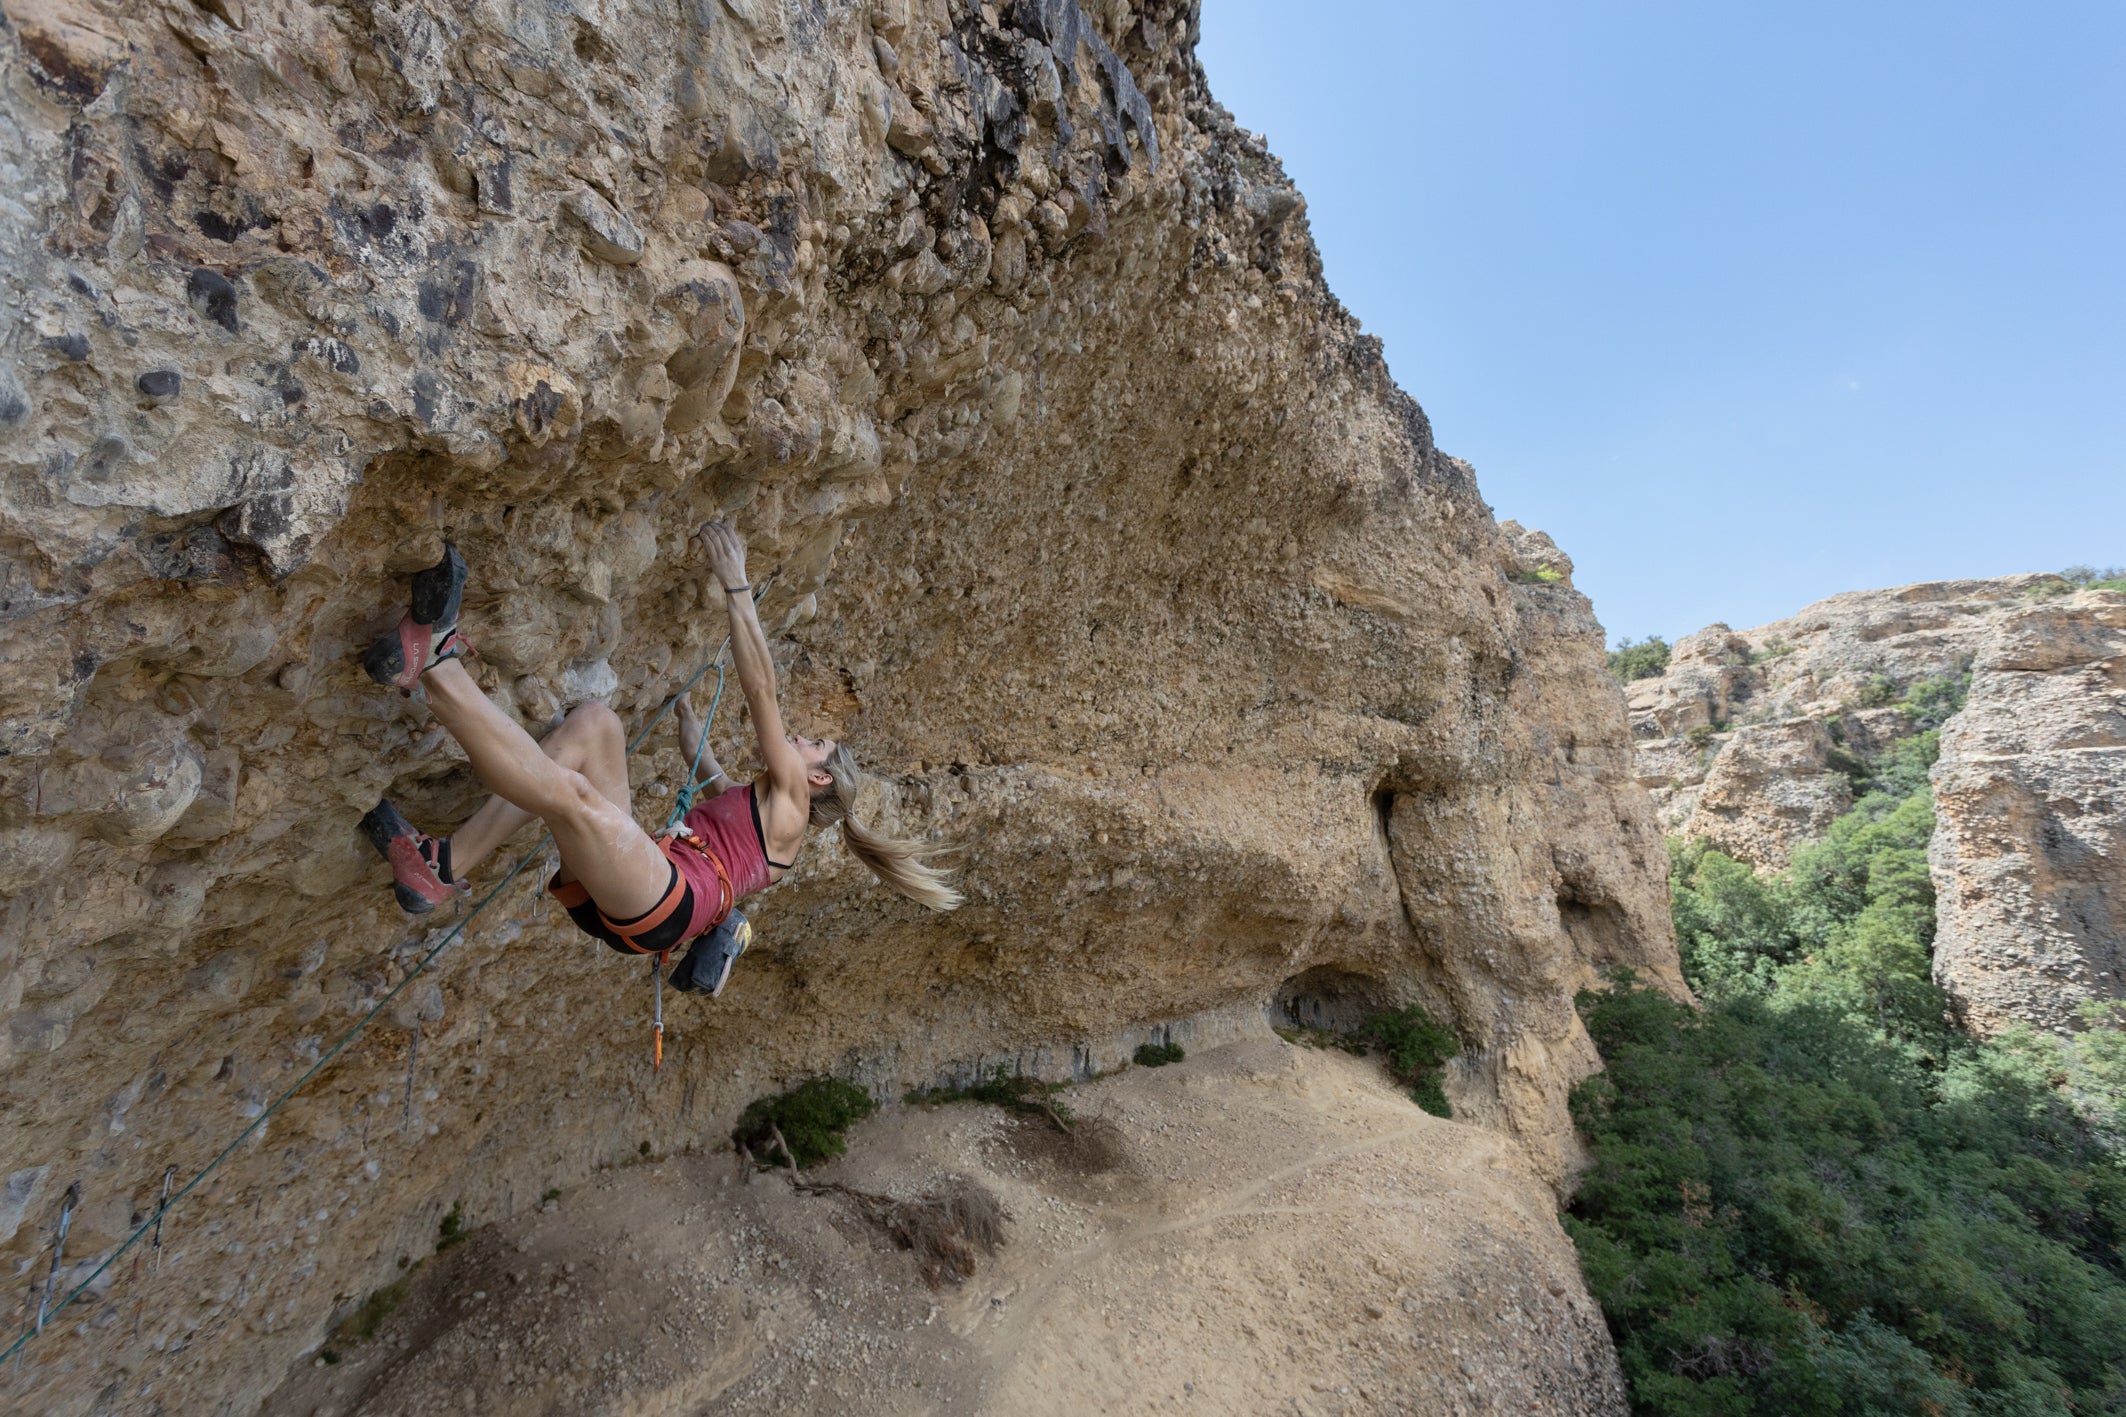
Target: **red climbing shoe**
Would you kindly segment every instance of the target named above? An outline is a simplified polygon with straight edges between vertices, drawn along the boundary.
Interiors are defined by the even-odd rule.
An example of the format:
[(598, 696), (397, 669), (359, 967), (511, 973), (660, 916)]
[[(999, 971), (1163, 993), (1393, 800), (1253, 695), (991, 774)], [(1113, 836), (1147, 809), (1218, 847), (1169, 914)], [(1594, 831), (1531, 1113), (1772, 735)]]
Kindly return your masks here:
[(410, 694), (418, 687), (420, 676), (444, 660), (471, 652), (472, 646), (456, 630), (462, 593), (468, 577), (467, 564), (454, 545), (445, 543), (443, 560), (412, 577), (411, 608), (395, 631), (379, 638), (365, 655), (364, 668), (374, 681)]
[(452, 881), (449, 838), (434, 838), (415, 830), (386, 798), (361, 819), (360, 828), (393, 869), (395, 894), (400, 907), (410, 914), (425, 914), (469, 887)]

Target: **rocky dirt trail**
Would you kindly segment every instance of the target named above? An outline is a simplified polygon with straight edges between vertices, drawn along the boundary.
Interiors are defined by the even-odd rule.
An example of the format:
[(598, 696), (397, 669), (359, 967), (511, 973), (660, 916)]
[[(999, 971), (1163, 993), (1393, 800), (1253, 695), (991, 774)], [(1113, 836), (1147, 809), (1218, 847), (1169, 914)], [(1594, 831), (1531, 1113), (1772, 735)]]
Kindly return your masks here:
[(1006, 1246), (959, 1289), (926, 1288), (915, 1262), (834, 1196), (799, 1195), (780, 1176), (748, 1175), (729, 1152), (682, 1157), (606, 1172), (537, 1212), (483, 1230), (419, 1268), (403, 1308), (334, 1366), (306, 1356), (264, 1409), (271, 1414), (679, 1413), (1618, 1412), (1625, 1410), (1609, 1341), (1543, 1188), (1506, 1138), (1419, 1112), (1372, 1061), (1286, 1043), (1266, 1033), (1159, 1069), (1135, 1068), (1069, 1091), (1070, 1103), (1105, 1139), (1080, 1146), (1039, 1123), (980, 1106), (892, 1107), (853, 1130), (849, 1154), (817, 1176), (909, 1196), (956, 1175), (991, 1188), (1010, 1212)]

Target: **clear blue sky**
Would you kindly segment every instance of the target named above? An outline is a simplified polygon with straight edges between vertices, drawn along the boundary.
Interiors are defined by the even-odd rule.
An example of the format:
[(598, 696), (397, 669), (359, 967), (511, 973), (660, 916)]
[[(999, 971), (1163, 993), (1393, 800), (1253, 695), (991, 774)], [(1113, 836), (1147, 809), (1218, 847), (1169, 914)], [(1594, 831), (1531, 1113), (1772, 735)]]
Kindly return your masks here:
[(1762, 623), (1838, 590), (2126, 560), (2126, 2), (2088, 2), (1587, 0), (1204, 0), (1202, 56), (1216, 93), (1241, 124), (1266, 135), (1305, 195), (1332, 288), (1385, 345), (1396, 379), (1426, 407), (1441, 447), (1471, 461), (1496, 512), (1555, 535), (1613, 637)]

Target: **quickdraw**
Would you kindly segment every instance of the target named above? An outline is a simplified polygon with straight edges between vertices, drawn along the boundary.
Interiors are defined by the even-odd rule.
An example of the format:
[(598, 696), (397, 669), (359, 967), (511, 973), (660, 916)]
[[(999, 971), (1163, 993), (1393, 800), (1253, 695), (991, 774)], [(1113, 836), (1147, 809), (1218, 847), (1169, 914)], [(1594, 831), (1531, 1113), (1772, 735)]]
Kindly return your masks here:
[(668, 948), (659, 954), (651, 965), (654, 1005), (653, 1044), (653, 1076), (661, 1072), (664, 1028), (662, 1008), (662, 982), (663, 972), (670, 952)]
[[(714, 929), (728, 917), (735, 904), (735, 893), (724, 863), (697, 833), (681, 830), (669, 834), (666, 840), (693, 850), (709, 863), (716, 876), (719, 887), (719, 904), (707, 928)], [(661, 1072), (664, 1037), (662, 1001), (662, 979), (673, 946), (659, 952), (651, 967), (653, 987), (653, 1076)]]

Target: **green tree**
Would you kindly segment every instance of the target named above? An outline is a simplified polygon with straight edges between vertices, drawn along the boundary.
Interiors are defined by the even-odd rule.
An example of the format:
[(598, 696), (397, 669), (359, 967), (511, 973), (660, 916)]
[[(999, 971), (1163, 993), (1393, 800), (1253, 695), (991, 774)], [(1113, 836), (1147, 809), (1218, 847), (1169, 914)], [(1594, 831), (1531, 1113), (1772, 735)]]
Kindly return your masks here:
[(1970, 682), (1970, 670), (1966, 668), (1957, 673), (1923, 679), (1910, 684), (1897, 706), (1902, 714), (1917, 727), (1923, 729), (1937, 729), (1965, 705)]
[(1718, 997), (1737, 991), (1760, 992), (1770, 987), (1774, 970), (1799, 956), (1785, 891), (1747, 865), (1710, 848), (1705, 842), (1670, 839), (1672, 913), (1687, 978), (1701, 994)]
[(1572, 1109), (1596, 1156), (1566, 1221), (1612, 1329), (1639, 1413), (1752, 1414), (2113, 1411), (2126, 1397), (2126, 1175), (2090, 1129), (2052, 1091), (1968, 1048), (1948, 1073), (1924, 1066), (1838, 1006), (1810, 999), (1733, 996), (1699, 1012), (1629, 982), (1605, 994), (1583, 994), (1580, 1007), (1608, 1068), (1574, 1090)]
[(1662, 674), (1670, 663), (1671, 646), (1659, 636), (1650, 636), (1638, 643), (1627, 637), (1619, 640), (1607, 658), (1608, 672), (1621, 684)]
[(1572, 1109), (1594, 1157), (1566, 1222), (1615, 1337), (1637, 1412), (1667, 1414), (2054, 1414), (2126, 1412), (2126, 1003), (2090, 1009), (2083, 1030), (2064, 1037), (2022, 1029), (1991, 1043), (1959, 1034), (1930, 975), (1935, 914), (1925, 855), (1934, 823), (1927, 775), (1938, 751), (1938, 732), (1928, 729), (1859, 767), (1865, 795), (1781, 874), (1763, 875), (1703, 844), (1672, 842), (1672, 906), (1686, 977), (1705, 1005), (1696, 1011), (1628, 979), (1579, 1003), (1607, 1069), (1574, 1090)]
[(2109, 590), (2126, 590), (2126, 566), (2111, 566), (2100, 568), (2084, 564), (2079, 564), (2065, 568), (2058, 574), (2073, 586)]
[(2105, 567), (2100, 569), (2086, 564), (2078, 564), (2066, 568), (2059, 573), (2063, 579), (2077, 586), (2088, 586), (2126, 580), (2126, 567), (2116, 566)]

